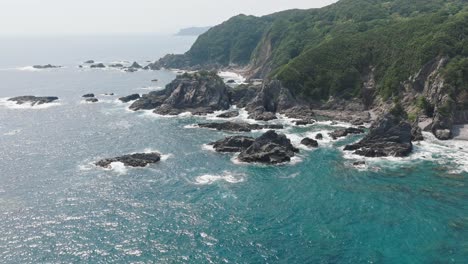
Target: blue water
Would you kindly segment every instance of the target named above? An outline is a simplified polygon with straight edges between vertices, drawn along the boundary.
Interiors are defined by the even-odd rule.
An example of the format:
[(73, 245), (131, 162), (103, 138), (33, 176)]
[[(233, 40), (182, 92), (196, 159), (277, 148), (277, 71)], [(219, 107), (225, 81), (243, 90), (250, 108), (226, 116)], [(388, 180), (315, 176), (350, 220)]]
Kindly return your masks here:
[[(439, 147), (433, 141), (417, 147), (418, 155), (406, 160), (372, 160), (368, 168), (356, 169), (340, 149), (344, 144), (360, 137), (352, 137), (343, 141), (324, 143), (315, 151), (301, 150), (299, 163), (272, 167), (234, 163), (232, 155), (216, 154), (202, 145), (231, 134), (207, 130), (190, 128), (190, 124), (207, 120), (200, 117), (159, 117), (147, 112), (132, 113), (115, 99), (121, 95), (149, 92), (141, 88), (163, 86), (176, 77), (169, 71), (126, 73), (110, 70), (80, 70), (73, 66), (84, 60), (152, 60), (166, 53), (185, 51), (195, 39), (167, 37), (141, 36), (137, 39), (120, 38), (116, 45), (109, 45), (117, 38), (93, 38), (28, 40), (29, 45), (17, 50), (14, 44), (24, 40), (11, 39), (0, 44), (0, 58), (7, 58), (0, 63), (0, 98), (27, 94), (60, 96), (60, 105), (42, 109), (16, 109), (0, 104), (0, 263), (466, 263), (468, 258), (468, 179), (463, 162), (468, 156), (462, 150)], [(93, 167), (91, 163), (101, 158), (155, 149), (166, 156), (165, 160), (148, 168), (104, 170)], [(319, 131), (336, 129), (325, 122), (305, 128), (288, 128), (282, 131), (294, 139)], [(67, 65), (64, 69), (37, 71), (16, 70), (12, 68), (48, 63)], [(101, 101), (96, 104), (83, 104), (80, 96), (90, 92), (96, 93)], [(100, 95), (111, 92), (117, 93), (114, 97)], [(66, 46), (48, 46), (47, 43), (59, 43)]]

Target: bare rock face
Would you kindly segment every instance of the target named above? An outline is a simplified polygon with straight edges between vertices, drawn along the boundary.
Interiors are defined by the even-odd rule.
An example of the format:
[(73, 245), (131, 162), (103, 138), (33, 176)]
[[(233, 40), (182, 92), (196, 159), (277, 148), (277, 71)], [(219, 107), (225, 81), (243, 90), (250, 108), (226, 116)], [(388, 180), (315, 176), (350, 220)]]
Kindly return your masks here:
[(124, 97), (120, 97), (119, 100), (125, 103), (129, 103), (128, 102), (136, 100), (140, 98), (140, 95), (138, 94), (131, 94), (133, 95), (129, 95)]
[(49, 96), (47, 97), (26, 96), (25, 96), (21, 96), (17, 97), (9, 98), (8, 101), (13, 101), (20, 105), (28, 103), (32, 105), (31, 106), (44, 104), (51, 103), (59, 99), (58, 97)]
[(192, 74), (187, 74), (179, 75), (174, 81), (167, 85), (165, 90), (152, 92), (145, 95), (129, 107), (133, 110), (148, 109), (154, 109), (154, 113), (165, 115), (175, 115), (184, 112), (201, 115), (220, 110), (227, 110), (230, 106), (229, 87), (225, 85), (222, 79), (214, 73), (210, 72), (200, 72)]
[(413, 147), (411, 140), (412, 140), (412, 126), (404, 120), (391, 114), (387, 114), (374, 123), (368, 135), (358, 143), (346, 146), (344, 150), (347, 151), (354, 151), (355, 154), (368, 157), (384, 157), (388, 156), (403, 157), (410, 155), (412, 151)]
[(101, 167), (105, 168), (109, 168), (112, 162), (120, 162), (124, 164), (125, 166), (134, 167), (144, 167), (150, 164), (159, 162), (161, 159), (161, 154), (154, 152), (152, 153), (140, 153), (128, 155), (126, 155), (118, 157), (106, 159), (101, 160), (95, 163), (95, 165)]
[(278, 134), (274, 131), (270, 130), (255, 140), (253, 144), (248, 148), (241, 152), (237, 158), (241, 161), (251, 163), (277, 164), (291, 161), (291, 159), (299, 150), (293, 146), (288, 138), (283, 134)]
[(239, 152), (243, 151), (248, 148), (253, 144), (255, 139), (251, 137), (241, 136), (232, 136), (212, 143), (209, 145), (212, 145), (214, 149), (218, 152)]

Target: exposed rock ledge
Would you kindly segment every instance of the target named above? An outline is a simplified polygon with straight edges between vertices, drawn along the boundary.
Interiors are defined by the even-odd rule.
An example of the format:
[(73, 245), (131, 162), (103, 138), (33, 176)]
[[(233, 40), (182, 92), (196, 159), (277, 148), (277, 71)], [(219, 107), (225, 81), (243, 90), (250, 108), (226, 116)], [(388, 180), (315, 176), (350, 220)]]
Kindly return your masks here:
[(214, 149), (219, 152), (240, 152), (238, 159), (243, 162), (252, 163), (277, 164), (291, 161), (291, 159), (299, 150), (293, 146), (288, 138), (283, 134), (277, 134), (275, 131), (271, 130), (256, 139), (242, 136), (229, 137), (210, 144), (213, 145)]
[(25, 96), (21, 96), (17, 97), (9, 98), (8, 101), (13, 101), (20, 105), (22, 104), (29, 103), (33, 106), (35, 105), (39, 105), (49, 103), (51, 103), (59, 99), (58, 97), (49, 96), (47, 97), (26, 96)]
[(249, 132), (253, 130), (270, 129), (281, 129), (285, 128), (281, 125), (263, 125), (257, 124), (239, 123), (229, 122), (226, 122), (222, 123), (202, 123), (198, 124), (198, 127), (203, 128), (215, 129), (221, 131), (242, 132)]
[(161, 154), (160, 154), (156, 152), (151, 152), (153, 153), (140, 153), (128, 155), (126, 155), (118, 157), (106, 159), (101, 160), (95, 163), (95, 165), (101, 167), (105, 168), (109, 168), (113, 162), (120, 162), (124, 164), (125, 166), (134, 167), (144, 167), (150, 164), (156, 163), (160, 161), (161, 159)]
[(389, 156), (398, 157), (404, 157), (410, 155), (413, 149), (412, 140), (413, 137), (412, 132), (412, 126), (401, 118), (391, 114), (386, 114), (372, 125), (371, 129), (368, 135), (363, 138), (359, 143), (348, 145), (343, 149), (346, 151), (354, 151), (355, 154), (367, 157), (385, 157)]

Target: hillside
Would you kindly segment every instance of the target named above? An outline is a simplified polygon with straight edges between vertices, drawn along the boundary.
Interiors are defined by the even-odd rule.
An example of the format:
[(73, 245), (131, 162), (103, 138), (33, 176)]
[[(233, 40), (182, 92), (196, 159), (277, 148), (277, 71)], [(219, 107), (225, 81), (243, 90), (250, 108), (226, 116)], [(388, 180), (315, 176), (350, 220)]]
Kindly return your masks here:
[(182, 55), (169, 55), (159, 61), (161, 66), (179, 68), (190, 67), (213, 68), (232, 67), (243, 68), (248, 77), (278, 79), (296, 96), (312, 102), (325, 102), (333, 96), (344, 99), (361, 98), (366, 107), (371, 108), (393, 102), (402, 103), (412, 118), (422, 114), (434, 115), (439, 119), (447, 119), (440, 128), (450, 128), (453, 124), (466, 122), (465, 108), (468, 88), (468, 42), (466, 37), (468, 33), (468, 4), (462, 0), (341, 0), (335, 4), (319, 9), (285, 11), (262, 17), (239, 15), (211, 29), (200, 37), (188, 52)]

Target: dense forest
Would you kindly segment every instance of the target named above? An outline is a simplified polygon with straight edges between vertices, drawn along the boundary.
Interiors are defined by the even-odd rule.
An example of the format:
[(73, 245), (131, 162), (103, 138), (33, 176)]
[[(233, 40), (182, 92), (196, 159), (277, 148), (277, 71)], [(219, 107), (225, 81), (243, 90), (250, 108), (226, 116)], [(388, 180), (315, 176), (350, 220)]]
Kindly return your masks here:
[(419, 71), (423, 65), (437, 57), (445, 57), (450, 58), (444, 73), (454, 90), (468, 90), (467, 70), (468, 62), (468, 4), (462, 0), (342, 0), (334, 4), (320, 9), (300, 10), (289, 10), (261, 17), (239, 15), (211, 29), (200, 37), (189, 51), (183, 55), (168, 57), (174, 66), (214, 65), (227, 66), (249, 66), (253, 77), (278, 79), (298, 95), (315, 100), (327, 100), (330, 96), (351, 97), (359, 97), (364, 77), (372, 70), (375, 74), (377, 94), (386, 100), (399, 95), (403, 82)]

